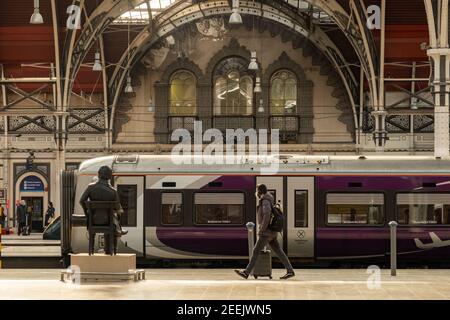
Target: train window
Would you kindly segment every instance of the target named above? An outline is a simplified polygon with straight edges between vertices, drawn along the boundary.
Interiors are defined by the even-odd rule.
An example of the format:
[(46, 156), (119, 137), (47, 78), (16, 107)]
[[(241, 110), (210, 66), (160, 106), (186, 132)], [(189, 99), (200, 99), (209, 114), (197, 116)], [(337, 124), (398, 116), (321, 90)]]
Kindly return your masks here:
[(384, 195), (379, 193), (329, 193), (326, 200), (327, 210), (327, 220), (328, 224), (371, 225), (380, 225), (384, 223)]
[(121, 216), (121, 222), (122, 226), (126, 226), (131, 227), (136, 226), (137, 216), (137, 185), (118, 185), (117, 190), (119, 194), (119, 197), (123, 212)]
[(244, 222), (244, 193), (195, 193), (195, 224), (202, 225), (218, 224), (221, 225), (227, 224), (232, 225), (242, 225)]
[(450, 194), (430, 194), (412, 193), (410, 194), (397, 194), (397, 219), (400, 224), (410, 224), (414, 225), (419, 224), (433, 225), (450, 224)]
[(183, 199), (181, 191), (176, 193), (163, 192), (161, 195), (162, 213), (161, 220), (161, 224), (166, 225), (181, 225), (183, 222)]
[(306, 190), (296, 190), (295, 193), (295, 227), (298, 228), (304, 228), (308, 227), (308, 191)]

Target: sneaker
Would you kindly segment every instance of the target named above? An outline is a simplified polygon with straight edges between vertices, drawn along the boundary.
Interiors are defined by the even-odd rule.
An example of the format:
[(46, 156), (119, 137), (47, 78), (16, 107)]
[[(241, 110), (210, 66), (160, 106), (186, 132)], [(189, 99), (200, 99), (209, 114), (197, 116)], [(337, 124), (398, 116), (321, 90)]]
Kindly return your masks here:
[(281, 280), (285, 280), (291, 278), (295, 276), (295, 274), (292, 270), (291, 272), (287, 272), (284, 276), (280, 277)]
[(244, 271), (236, 270), (234, 270), (236, 274), (237, 274), (241, 277), (245, 279), (248, 279), (249, 275)]

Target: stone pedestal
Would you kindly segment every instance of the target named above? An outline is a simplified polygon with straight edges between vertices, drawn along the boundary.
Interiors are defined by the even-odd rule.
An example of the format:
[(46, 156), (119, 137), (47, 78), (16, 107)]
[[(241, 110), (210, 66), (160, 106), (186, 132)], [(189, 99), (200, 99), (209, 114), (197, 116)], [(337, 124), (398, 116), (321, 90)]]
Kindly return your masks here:
[(75, 254), (71, 255), (71, 265), (73, 269), (76, 265), (80, 268), (80, 272), (85, 273), (127, 273), (131, 270), (136, 270), (136, 254), (118, 254), (114, 256), (107, 255), (103, 254), (95, 254), (90, 256), (86, 253), (81, 254)]

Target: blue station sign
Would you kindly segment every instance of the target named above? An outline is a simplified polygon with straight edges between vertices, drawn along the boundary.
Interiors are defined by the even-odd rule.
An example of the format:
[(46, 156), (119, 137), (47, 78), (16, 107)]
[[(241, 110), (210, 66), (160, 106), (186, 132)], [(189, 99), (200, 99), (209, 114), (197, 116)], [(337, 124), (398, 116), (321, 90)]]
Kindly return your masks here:
[(36, 176), (28, 176), (21, 182), (20, 187), (20, 191), (23, 192), (43, 192), (44, 190), (44, 185), (41, 179)]

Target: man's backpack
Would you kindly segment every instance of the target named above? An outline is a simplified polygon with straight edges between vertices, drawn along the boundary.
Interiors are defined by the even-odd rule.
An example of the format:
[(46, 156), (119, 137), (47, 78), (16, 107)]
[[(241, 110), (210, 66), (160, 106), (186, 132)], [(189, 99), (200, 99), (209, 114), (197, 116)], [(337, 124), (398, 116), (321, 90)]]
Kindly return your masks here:
[(284, 227), (285, 218), (283, 213), (280, 207), (276, 205), (272, 207), (271, 220), (270, 220), (268, 228), (269, 230), (277, 232), (282, 232)]

